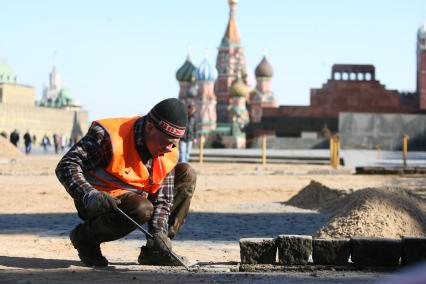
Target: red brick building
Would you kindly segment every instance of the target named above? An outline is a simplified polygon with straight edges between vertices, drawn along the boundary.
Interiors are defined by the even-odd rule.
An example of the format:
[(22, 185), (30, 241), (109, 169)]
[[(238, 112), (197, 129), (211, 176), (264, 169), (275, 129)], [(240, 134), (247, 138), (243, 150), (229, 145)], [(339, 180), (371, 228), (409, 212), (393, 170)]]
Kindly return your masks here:
[(376, 77), (374, 65), (362, 65), (340, 64), (333, 65), (331, 72), (331, 78), (319, 89), (311, 89), (309, 106), (280, 106), (276, 108), (263, 108), (261, 123), (251, 123), (247, 130), (250, 138), (258, 136), (261, 132), (273, 133), (277, 136), (301, 137), (304, 132), (319, 133), (326, 128), (333, 132), (337, 132), (339, 113), (344, 112), (373, 113), (402, 113), (407, 114), (426, 113), (426, 24), (419, 28), (417, 46), (417, 91), (410, 93), (403, 93), (396, 90), (388, 90)]

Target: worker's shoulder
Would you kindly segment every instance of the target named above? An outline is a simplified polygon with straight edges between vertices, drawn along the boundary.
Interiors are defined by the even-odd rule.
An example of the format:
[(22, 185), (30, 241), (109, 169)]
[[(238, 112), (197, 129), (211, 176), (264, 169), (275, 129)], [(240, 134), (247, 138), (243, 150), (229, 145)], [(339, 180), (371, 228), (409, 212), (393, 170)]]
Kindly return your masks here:
[(85, 138), (85, 140), (93, 138), (99, 142), (103, 140), (107, 137), (109, 137), (109, 135), (107, 131), (101, 124), (93, 122), (89, 128), (87, 133), (84, 138)]
[(136, 116), (132, 117), (121, 117), (107, 118), (96, 120), (92, 123), (103, 124), (101, 125), (112, 124), (122, 124), (122, 123), (134, 121), (142, 117), (140, 116)]

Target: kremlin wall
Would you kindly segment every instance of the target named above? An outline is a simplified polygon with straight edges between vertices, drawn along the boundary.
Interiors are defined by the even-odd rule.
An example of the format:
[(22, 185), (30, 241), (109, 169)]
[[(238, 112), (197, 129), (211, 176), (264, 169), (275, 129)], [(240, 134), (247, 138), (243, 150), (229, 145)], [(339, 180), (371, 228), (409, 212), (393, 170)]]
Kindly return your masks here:
[(47, 135), (52, 139), (52, 134), (63, 135), (68, 140), (76, 140), (86, 133), (88, 128), (88, 113), (81, 108), (81, 106), (72, 99), (67, 88), (61, 88), (60, 77), (54, 67), (50, 75), (49, 86), (43, 90), (43, 98), (37, 103), (36, 98), (35, 89), (30, 86), (17, 83), (17, 77), (10, 66), (4, 62), (0, 62), (0, 132), (4, 132), (9, 136), (14, 129), (17, 129), (21, 136), (29, 129), (30, 135), (35, 135), (39, 144), (43, 136)]

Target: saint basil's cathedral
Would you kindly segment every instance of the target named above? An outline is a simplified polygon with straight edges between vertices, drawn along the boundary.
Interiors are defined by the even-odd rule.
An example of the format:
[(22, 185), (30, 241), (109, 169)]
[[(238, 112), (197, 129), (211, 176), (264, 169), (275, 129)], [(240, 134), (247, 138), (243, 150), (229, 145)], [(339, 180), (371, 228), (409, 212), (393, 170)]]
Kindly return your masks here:
[(257, 84), (253, 91), (247, 86), (247, 74), (244, 55), (244, 49), (241, 45), (239, 32), (236, 21), (236, 12), (237, 0), (229, 0), (229, 20), (223, 37), (220, 44), (215, 67), (205, 58), (197, 68), (188, 57), (185, 62), (176, 72), (176, 78), (180, 84), (179, 99), (185, 102), (196, 106), (196, 119), (199, 133), (213, 139), (212, 134), (220, 135), (225, 147), (244, 148), (246, 143), (245, 134), (242, 130), (251, 122), (260, 122), (262, 114), (262, 108), (277, 106), (271, 90), (271, 81), (273, 74), (273, 69), (265, 56), (255, 70)]

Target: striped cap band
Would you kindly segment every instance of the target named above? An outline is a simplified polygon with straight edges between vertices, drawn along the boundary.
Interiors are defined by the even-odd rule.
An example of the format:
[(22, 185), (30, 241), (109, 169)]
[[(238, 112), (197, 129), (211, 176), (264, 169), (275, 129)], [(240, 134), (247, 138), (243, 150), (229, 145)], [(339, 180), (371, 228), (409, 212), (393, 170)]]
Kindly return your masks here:
[(170, 136), (177, 138), (182, 138), (185, 133), (185, 131), (186, 127), (178, 126), (164, 119), (163, 120), (153, 108), (148, 114), (148, 117), (153, 121), (155, 126), (164, 133)]

